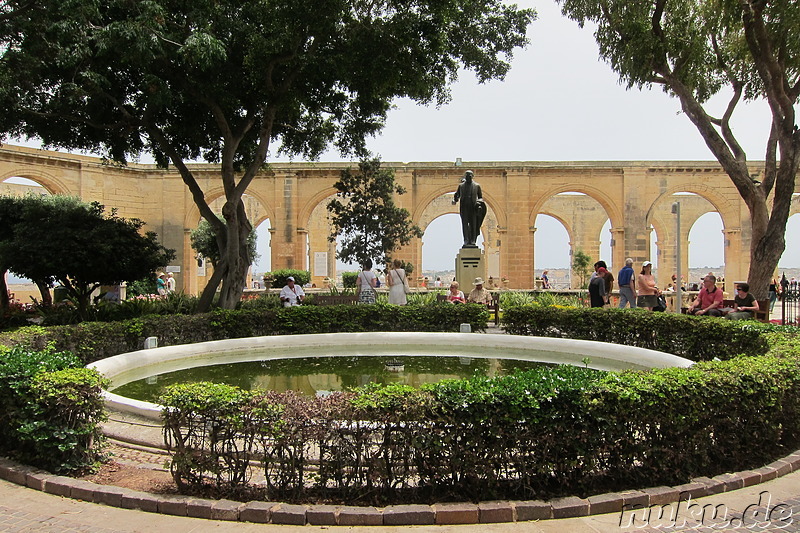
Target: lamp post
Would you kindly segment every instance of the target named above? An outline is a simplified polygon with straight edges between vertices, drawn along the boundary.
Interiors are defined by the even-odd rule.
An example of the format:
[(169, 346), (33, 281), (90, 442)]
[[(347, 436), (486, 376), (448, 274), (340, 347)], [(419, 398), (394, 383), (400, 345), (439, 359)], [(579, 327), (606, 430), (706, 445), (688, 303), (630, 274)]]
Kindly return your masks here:
[(681, 227), (680, 202), (676, 202), (672, 204), (672, 213), (676, 215), (676, 285), (675, 289), (676, 293), (676, 297), (675, 312), (680, 314), (682, 306), (682, 287), (681, 283), (682, 271), (681, 242)]

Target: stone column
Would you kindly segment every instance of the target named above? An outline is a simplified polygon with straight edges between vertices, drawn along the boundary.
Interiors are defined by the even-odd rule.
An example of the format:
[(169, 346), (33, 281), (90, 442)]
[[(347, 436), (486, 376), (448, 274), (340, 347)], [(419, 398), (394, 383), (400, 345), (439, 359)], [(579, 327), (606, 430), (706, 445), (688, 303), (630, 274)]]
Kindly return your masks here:
[[(272, 235), (271, 245), (272, 249), (272, 269), (277, 270), (287, 268), (300, 269), (298, 261), (302, 254), (296, 247), (305, 248), (305, 239), (302, 244), (298, 242), (297, 224), (296, 185), (297, 177), (292, 173), (288, 173), (281, 177), (276, 175), (275, 179), (282, 185), (283, 193), (281, 198), (276, 200), (276, 219), (273, 227), (277, 229)], [(305, 232), (301, 235), (305, 236)]]
[(725, 289), (731, 296), (734, 291), (734, 282), (747, 281), (748, 270), (742, 270), (742, 263), (740, 260), (744, 255), (742, 248), (741, 230), (737, 228), (723, 230), (724, 240)]

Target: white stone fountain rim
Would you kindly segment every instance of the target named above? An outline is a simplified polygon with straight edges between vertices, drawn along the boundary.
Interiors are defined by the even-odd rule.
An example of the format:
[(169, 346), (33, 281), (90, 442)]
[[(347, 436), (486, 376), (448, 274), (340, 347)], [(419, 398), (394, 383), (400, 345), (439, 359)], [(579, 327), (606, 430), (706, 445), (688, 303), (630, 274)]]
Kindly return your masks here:
[[(147, 372), (148, 368), (156, 365), (174, 370), (212, 364), (232, 363), (252, 359), (251, 355), (245, 358), (237, 355), (257, 349), (265, 351), (264, 359), (307, 357), (321, 353), (327, 356), (348, 355), (417, 355), (440, 356), (493, 357), (511, 359), (526, 359), (582, 365), (585, 358), (590, 358), (590, 367), (599, 369), (689, 367), (694, 363), (684, 358), (658, 351), (624, 345), (582, 340), (509, 335), (429, 332), (367, 332), (251, 337), (156, 348), (126, 353), (104, 359), (89, 365), (114, 382), (115, 377)], [(105, 391), (105, 405), (112, 410), (129, 413), (152, 420), (161, 420), (161, 405), (129, 398)], [(542, 351), (554, 352), (559, 358), (550, 360), (539, 357), (525, 356), (526, 352), (541, 355)]]

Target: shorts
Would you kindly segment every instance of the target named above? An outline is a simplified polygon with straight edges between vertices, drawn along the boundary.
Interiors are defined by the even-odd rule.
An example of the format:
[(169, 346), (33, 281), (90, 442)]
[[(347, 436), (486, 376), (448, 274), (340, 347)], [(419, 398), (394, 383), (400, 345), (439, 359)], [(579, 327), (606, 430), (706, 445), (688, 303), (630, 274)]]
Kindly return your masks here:
[(643, 307), (652, 308), (658, 306), (658, 295), (641, 295), (637, 297), (637, 307)]

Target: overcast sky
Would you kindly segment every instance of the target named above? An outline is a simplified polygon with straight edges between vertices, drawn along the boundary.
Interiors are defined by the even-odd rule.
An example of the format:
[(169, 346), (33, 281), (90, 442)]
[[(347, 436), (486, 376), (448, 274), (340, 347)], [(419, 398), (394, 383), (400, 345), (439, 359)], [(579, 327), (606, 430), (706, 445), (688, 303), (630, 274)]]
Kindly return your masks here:
[[(470, 73), (465, 73), (453, 89), (453, 101), (439, 109), (419, 106), (408, 100), (398, 101), (381, 135), (370, 143), (369, 148), (387, 162), (438, 161), (518, 161), (650, 160), (715, 160), (696, 129), (680, 110), (680, 103), (657, 88), (649, 90), (625, 89), (609, 66), (600, 60), (592, 29), (583, 28), (561, 15), (555, 2), (522, 0), (517, 5), (536, 8), (539, 16), (529, 29), (530, 46), (516, 54), (507, 79), (480, 85)], [(433, 221), (424, 238), (423, 265), (425, 269), (451, 269), (461, 233), (458, 218), (452, 214)], [(716, 213), (703, 216), (691, 230), (689, 255), (690, 267), (721, 266), (723, 259), (722, 221)], [(734, 131), (751, 160), (761, 160), (771, 118), (766, 104), (753, 104), (739, 108), (733, 122)], [(567, 267), (569, 263), (567, 231), (550, 217), (538, 217), (536, 234), (537, 268)], [(787, 248), (781, 266), (800, 266), (800, 215), (790, 219)], [(604, 229), (602, 257), (610, 260), (609, 235)], [(727, 102), (721, 98), (712, 102), (710, 111), (719, 115)], [(322, 156), (323, 161), (342, 160), (335, 152)], [(544, 250), (550, 264), (543, 263)]]
[[(642, 91), (623, 87), (608, 65), (600, 61), (591, 28), (581, 28), (561, 15), (554, 1), (519, 1), (520, 7), (534, 7), (540, 16), (529, 29), (530, 46), (516, 53), (507, 79), (480, 85), (470, 73), (464, 73), (453, 89), (452, 102), (441, 108), (419, 106), (405, 99), (397, 102), (381, 135), (370, 142), (368, 147), (386, 162), (451, 161), (531, 161), (642, 160), (715, 160), (697, 131), (680, 109), (679, 103), (658, 88)], [(450, 269), (460, 243), (460, 229), (457, 215), (447, 215), (433, 222), (424, 236), (423, 269)], [(718, 214), (707, 214), (694, 226), (690, 235), (689, 263), (693, 267), (722, 265), (722, 225)], [(755, 104), (740, 108), (733, 121), (734, 131), (751, 160), (761, 160), (771, 117), (765, 104)], [(550, 217), (538, 217), (536, 234), (537, 268), (557, 268), (569, 265), (567, 231)], [(800, 266), (800, 215), (791, 218), (782, 266)], [(610, 234), (603, 230), (601, 258), (608, 260)], [(710, 111), (719, 115), (727, 101), (720, 99), (712, 104)], [(340, 161), (337, 152), (323, 154), (322, 161)], [(269, 265), (262, 259), (256, 270), (266, 270)], [(261, 256), (269, 256), (264, 248)]]

